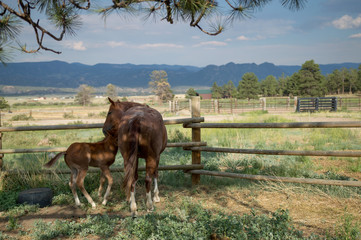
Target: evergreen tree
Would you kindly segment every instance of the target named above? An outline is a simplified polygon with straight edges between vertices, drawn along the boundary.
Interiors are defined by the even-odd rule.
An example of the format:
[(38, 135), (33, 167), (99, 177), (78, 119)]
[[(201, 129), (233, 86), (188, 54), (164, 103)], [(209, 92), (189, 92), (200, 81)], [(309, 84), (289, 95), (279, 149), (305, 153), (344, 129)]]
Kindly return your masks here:
[(197, 93), (194, 88), (189, 88), (186, 93), (185, 97), (188, 98), (190, 98), (192, 96), (197, 96)]
[(293, 96), (298, 96), (299, 94), (299, 88), (300, 76), (299, 72), (296, 72), (288, 79), (287, 84), (287, 91), (286, 91), (288, 96), (292, 97)]
[(357, 79), (356, 83), (357, 91), (361, 91), (361, 63), (358, 68), (357, 75)]
[(265, 78), (267, 79), (262, 80), (260, 84), (261, 91), (263, 96), (267, 97), (270, 96), (275, 96), (279, 93), (277, 91), (278, 87), (278, 83), (277, 80), (274, 76), (270, 75)]
[(260, 88), (257, 76), (253, 73), (246, 73), (242, 76), (242, 80), (240, 81), (238, 86), (237, 89), (240, 95), (240, 98), (245, 99), (257, 99), (260, 91)]
[(332, 72), (332, 73), (327, 75), (326, 78), (327, 88), (327, 92), (330, 94), (340, 94), (342, 87), (342, 79), (341, 72), (337, 69)]
[(289, 96), (289, 94), (287, 90), (287, 82), (289, 79), (289, 77), (285, 77), (283, 73), (282, 75), (278, 80), (278, 94), (281, 96)]
[(234, 84), (233, 81), (229, 80), (227, 84), (226, 84), (222, 87), (223, 91), (223, 97), (226, 98), (232, 98), (237, 97), (237, 89)]
[(211, 89), (212, 94), (212, 98), (217, 99), (219, 99), (223, 97), (222, 92), (222, 88), (218, 86), (216, 82), (214, 82)]
[[(42, 51), (49, 51), (59, 54), (62, 53), (52, 48), (52, 44), (47, 42), (50, 39), (58, 41), (62, 41), (67, 37), (75, 35), (80, 30), (82, 23), (81, 15), (87, 15), (91, 13), (100, 13), (105, 18), (115, 12), (124, 18), (124, 14), (133, 14), (141, 19), (141, 13), (145, 11), (154, 16), (155, 19), (161, 19), (170, 24), (180, 21), (186, 22), (190, 27), (198, 29), (202, 32), (211, 35), (217, 35), (223, 32), (225, 28), (232, 20), (239, 20), (246, 16), (249, 16), (249, 12), (255, 11), (261, 9), (273, 0), (252, 0), (242, 1), (212, 0), (190, 1), (186, 0), (172, 1), (153, 1), (143, 0), (133, 1), (109, 0), (105, 1), (89, 0), (11, 0), (7, 1), (0, 1), (0, 62), (5, 62), (9, 60), (9, 51), (15, 47), (23, 52), (32, 53)], [(29, 29), (23, 30), (21, 26), (25, 23), (32, 27), (31, 28), (37, 44), (31, 49), (27, 49), (26, 43), (18, 47), (16, 45), (23, 41), (19, 37), (23, 31), (29, 31)], [(298, 10), (303, 8), (308, 0), (281, 0), (282, 6), (292, 10)], [(207, 21), (212, 17), (215, 12), (224, 17), (224, 21), (219, 22)], [(225, 7), (227, 10), (223, 11)], [(46, 19), (49, 21), (42, 21)], [(231, 14), (227, 11), (230, 10)]]
[(10, 106), (7, 101), (6, 101), (4, 97), (0, 97), (0, 110), (3, 109), (9, 109), (10, 107)]
[(346, 91), (348, 91), (349, 95), (357, 91), (356, 87), (358, 75), (357, 71), (358, 70), (350, 68), (347, 73), (347, 77), (345, 79)]
[(320, 70), (319, 65), (314, 63), (314, 60), (309, 60), (311, 61), (306, 61), (302, 66), (298, 73), (299, 75), (298, 81), (299, 93), (300, 96), (317, 97), (324, 96), (325, 92), (325, 79)]

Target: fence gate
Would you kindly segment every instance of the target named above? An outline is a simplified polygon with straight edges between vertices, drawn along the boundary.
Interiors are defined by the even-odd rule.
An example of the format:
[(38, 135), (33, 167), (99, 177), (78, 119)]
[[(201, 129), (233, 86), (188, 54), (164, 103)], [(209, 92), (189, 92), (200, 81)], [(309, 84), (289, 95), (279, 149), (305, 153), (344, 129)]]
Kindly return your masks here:
[(299, 112), (307, 112), (307, 111), (311, 112), (324, 110), (333, 111), (337, 111), (337, 97), (317, 97), (319, 98), (313, 97), (315, 98), (299, 98), (297, 101), (297, 106), (296, 111)]

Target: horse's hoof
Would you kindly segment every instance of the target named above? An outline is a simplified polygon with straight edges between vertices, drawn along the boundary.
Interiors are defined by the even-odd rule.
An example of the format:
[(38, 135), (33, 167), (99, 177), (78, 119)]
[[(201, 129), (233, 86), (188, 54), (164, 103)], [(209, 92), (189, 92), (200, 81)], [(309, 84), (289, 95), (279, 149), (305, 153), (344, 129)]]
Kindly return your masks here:
[(137, 218), (137, 211), (133, 212), (132, 213), (132, 217), (133, 219)]
[(153, 201), (157, 203), (161, 202), (160, 201), (160, 198), (157, 196), (158, 197), (154, 196)]
[(96, 209), (96, 204), (94, 203), (90, 204), (92, 205), (92, 209)]

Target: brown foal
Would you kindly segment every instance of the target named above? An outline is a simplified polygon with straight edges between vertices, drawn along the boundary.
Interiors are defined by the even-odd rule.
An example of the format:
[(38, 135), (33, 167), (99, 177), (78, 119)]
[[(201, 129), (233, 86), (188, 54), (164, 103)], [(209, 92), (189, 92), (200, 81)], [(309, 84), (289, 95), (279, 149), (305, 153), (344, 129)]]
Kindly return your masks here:
[(110, 173), (109, 167), (114, 163), (117, 152), (118, 151), (117, 138), (109, 134), (102, 141), (94, 143), (78, 143), (78, 142), (71, 144), (65, 152), (59, 153), (47, 163), (43, 166), (49, 168), (63, 155), (66, 163), (71, 171), (71, 175), (69, 185), (71, 189), (77, 206), (81, 205), (80, 201), (77, 194), (76, 185), (81, 191), (93, 208), (97, 208), (93, 200), (84, 187), (84, 180), (89, 166), (100, 168), (102, 172), (100, 180), (100, 184), (98, 192), (98, 196), (101, 197), (103, 186), (106, 178), (108, 181), (108, 185), (102, 204), (106, 205), (109, 194), (113, 183), (113, 179)]

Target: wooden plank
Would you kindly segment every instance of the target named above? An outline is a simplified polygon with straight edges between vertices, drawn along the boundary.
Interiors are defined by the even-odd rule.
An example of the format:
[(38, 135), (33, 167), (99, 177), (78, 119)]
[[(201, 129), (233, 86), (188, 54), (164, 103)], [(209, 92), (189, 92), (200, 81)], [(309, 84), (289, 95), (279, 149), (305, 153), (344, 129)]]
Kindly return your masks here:
[(335, 180), (315, 179), (297, 178), (285, 177), (269, 176), (259, 175), (239, 174), (235, 173), (221, 172), (202, 170), (191, 170), (186, 173), (196, 174), (207, 175), (219, 177), (225, 177), (243, 179), (262, 181), (272, 181), (279, 182), (298, 183), (307, 184), (330, 185), (343, 186), (354, 187), (361, 187), (361, 181), (349, 181)]
[[(189, 165), (162, 165), (158, 167), (159, 172), (160, 171), (171, 171), (182, 170), (186, 172), (192, 170), (204, 169), (204, 165), (200, 164), (191, 164)], [(55, 174), (53, 173), (60, 174), (69, 174), (72, 172), (68, 169), (61, 170), (53, 169), (42, 169), (35, 172), (33, 173), (40, 174)], [(30, 173), (27, 171), (21, 170), (23, 171), (15, 170), (8, 170), (10, 171), (5, 171), (4, 174), (12, 175), (17, 174)], [(120, 167), (116, 168), (114, 167), (109, 169), (112, 172), (124, 172), (124, 168)], [(96, 173), (100, 172), (100, 168), (94, 168), (90, 167), (87, 173)], [(145, 166), (141, 166), (143, 167), (138, 167), (138, 171), (144, 171), (146, 170)]]
[[(59, 147), (57, 148), (44, 148), (24, 149), (0, 149), (0, 154), (6, 154), (25, 153), (29, 153), (48, 152), (62, 152), (67, 150), (67, 148), (65, 147)], [(179, 142), (175, 143), (167, 143), (167, 147), (186, 147), (201, 146), (205, 146), (208, 144), (205, 142)]]
[(282, 155), (303, 156), (325, 156), (348, 157), (361, 157), (361, 151), (300, 151), (278, 150), (270, 150), (248, 149), (244, 149), (228, 148), (206, 147), (192, 147), (186, 150), (190, 150), (194, 151), (195, 150), (209, 152), (216, 152), (231, 153), (250, 154), (273, 155)]
[(280, 123), (197, 123), (183, 124), (183, 127), (188, 128), (361, 128), (361, 121), (348, 121), (346, 122), (302, 122)]
[[(102, 128), (104, 123), (97, 123), (95, 124), (85, 124), (63, 125), (48, 125), (30, 126), (8, 127), (0, 127), (0, 132), (6, 132), (25, 131), (33, 131), (54, 130), (61, 130), (82, 129)], [(194, 118), (190, 118), (174, 119), (164, 120), (165, 125), (181, 124), (185, 124), (193, 122), (202, 122), (204, 121), (204, 117), (192, 117)]]

